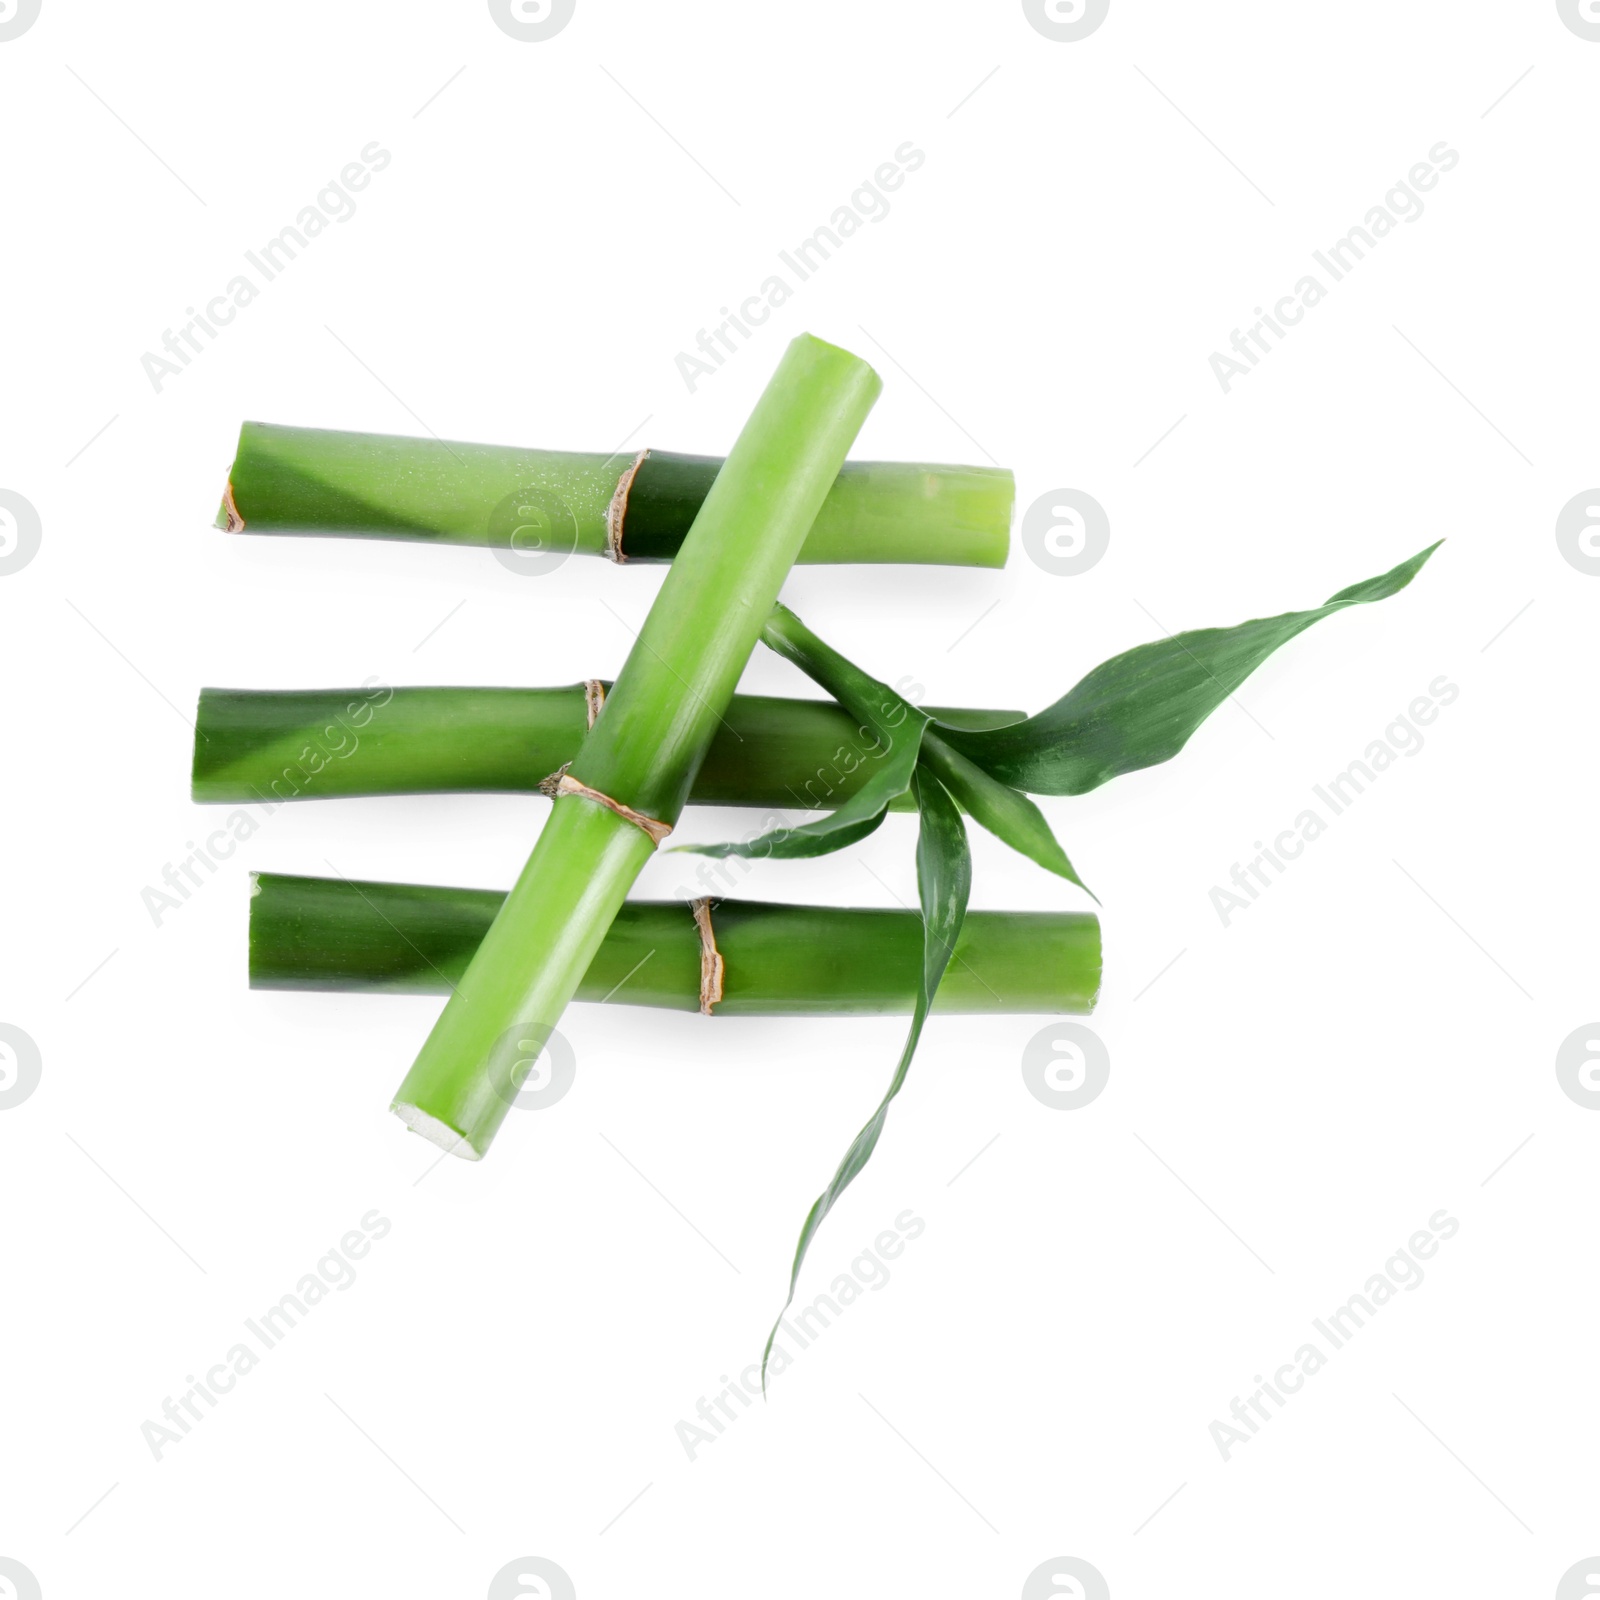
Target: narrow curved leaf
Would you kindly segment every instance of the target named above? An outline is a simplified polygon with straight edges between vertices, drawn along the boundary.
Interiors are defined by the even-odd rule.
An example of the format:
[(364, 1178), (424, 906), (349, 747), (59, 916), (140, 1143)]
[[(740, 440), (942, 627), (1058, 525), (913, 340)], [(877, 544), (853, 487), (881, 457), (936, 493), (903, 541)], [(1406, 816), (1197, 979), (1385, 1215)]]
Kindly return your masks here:
[(911, 786), (920, 814), (917, 854), (919, 896), (924, 932), (923, 966), (910, 1029), (891, 1082), (877, 1109), (855, 1138), (830, 1182), (809, 1211), (796, 1248), (787, 1297), (764, 1347), (761, 1368), (763, 1394), (768, 1363), (776, 1335), (793, 1300), (802, 1263), (819, 1226), (843, 1192), (868, 1163), (882, 1131), (890, 1104), (903, 1086), (934, 997), (953, 952), (966, 911), (971, 879), (970, 855), (961, 813), (938, 779), (920, 766), (913, 775)]
[(1319, 608), (1251, 621), (1229, 628), (1192, 631), (1135, 648), (1098, 666), (1052, 706), (1025, 721), (982, 732), (939, 726), (939, 736), (1001, 782), (1038, 795), (1084, 794), (1115, 776), (1164, 762), (1176, 754), (1205, 719), (1277, 649), (1321, 619), (1347, 607), (1388, 598), (1406, 587), (1438, 546), (1437, 542), (1383, 575), (1343, 589)]
[(1037, 805), (1027, 796), (992, 777), (930, 730), (923, 736), (922, 761), (975, 821), (1035, 863), (1079, 886), (1097, 900), (1077, 872)]
[(708, 845), (683, 845), (675, 848), (720, 858), (807, 859), (830, 853), (865, 838), (879, 826), (891, 802), (910, 789), (925, 731), (931, 719), (908, 703), (890, 687), (868, 675), (819, 639), (792, 613), (779, 604), (763, 632), (762, 640), (824, 687), (860, 723), (858, 745), (841, 749), (837, 758), (851, 773), (870, 760), (880, 766), (857, 792), (831, 813), (798, 827), (774, 829), (752, 840)]
[(856, 718), (878, 734), (880, 742), (891, 746), (908, 737), (917, 740), (932, 719), (905, 700), (893, 688), (869, 675), (816, 636), (792, 611), (778, 603), (769, 616), (761, 635), (764, 644), (806, 673)]
[[(872, 795), (864, 788), (833, 812), (808, 824), (774, 829), (751, 840), (674, 846), (669, 850), (696, 853), (716, 858), (741, 857), (776, 860), (809, 859), (828, 854), (860, 841), (876, 831), (887, 815), (888, 798)], [(904, 792), (904, 783), (888, 799)]]
[(878, 742), (847, 753), (853, 770), (870, 759), (881, 763), (862, 787), (831, 812), (811, 822), (772, 830), (752, 840), (709, 845), (689, 844), (673, 848), (721, 858), (732, 856), (768, 859), (802, 859), (816, 857), (841, 849), (869, 835), (881, 824), (891, 802), (907, 791), (912, 781), (928, 719), (920, 714), (898, 719), (897, 727), (876, 729)]

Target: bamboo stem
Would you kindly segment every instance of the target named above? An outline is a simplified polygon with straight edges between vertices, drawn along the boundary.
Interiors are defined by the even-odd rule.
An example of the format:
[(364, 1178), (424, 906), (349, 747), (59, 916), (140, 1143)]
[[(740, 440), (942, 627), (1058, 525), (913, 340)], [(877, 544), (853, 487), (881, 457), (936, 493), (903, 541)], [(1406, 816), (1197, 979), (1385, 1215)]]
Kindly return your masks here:
[[(197, 802), (273, 804), (291, 799), (454, 792), (533, 792), (551, 774), (574, 760), (589, 725), (589, 686), (577, 684), (560, 688), (376, 687), (319, 691), (201, 690), (196, 721), (192, 793)], [(874, 770), (879, 750), (877, 735), (830, 701), (735, 695), (717, 728), (690, 795), (690, 803), (806, 810), (832, 809), (854, 794)], [(952, 727), (993, 728), (1021, 719), (1023, 712), (933, 708), (930, 713)]]
[[(612, 453), (560, 452), (244, 422), (217, 526), (236, 532), (393, 538), (493, 547), (556, 557), (576, 553), (649, 563), (674, 559), (723, 462), (720, 458), (656, 451)], [(1006, 564), (1014, 493), (1013, 475), (1005, 469), (898, 462), (846, 462), (832, 485), (801, 550), (801, 563), (912, 563), (996, 567)]]
[[(250, 983), (259, 989), (441, 994), (458, 982), (506, 896), (497, 891), (261, 874), (254, 875), (250, 917)], [(917, 912), (731, 901), (711, 901), (710, 916), (717, 949), (724, 959), (723, 996), (713, 1009), (716, 1016), (907, 1014), (913, 1008), (922, 956), (922, 926)], [(987, 1014), (1088, 1014), (1094, 1007), (1101, 975), (1100, 929), (1093, 913), (969, 912), (933, 1006), (936, 1012)], [(693, 1011), (701, 1009), (702, 941), (691, 902), (628, 901), (622, 906), (574, 994), (581, 1001)]]
[[(779, 589), (882, 384), (868, 365), (844, 351), (804, 334), (791, 343), (698, 513), (610, 695), (572, 764), (570, 778), (621, 807), (670, 827), (676, 821)], [(414, 1129), (469, 1160), (483, 1155), (544, 1042), (581, 983), (632, 883), (655, 848), (655, 839), (620, 812), (577, 793), (558, 796), (526, 866), (453, 993), (395, 1098), (393, 1109)]]

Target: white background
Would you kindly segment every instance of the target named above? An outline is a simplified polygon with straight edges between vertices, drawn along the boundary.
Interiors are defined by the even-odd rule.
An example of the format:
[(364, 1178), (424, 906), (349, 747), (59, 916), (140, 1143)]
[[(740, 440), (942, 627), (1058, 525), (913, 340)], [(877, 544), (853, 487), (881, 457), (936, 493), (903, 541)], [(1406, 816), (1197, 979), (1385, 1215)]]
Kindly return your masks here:
[[(1076, 44), (1045, 39), (1018, 6), (586, 1), (548, 43), (512, 40), (482, 5), (45, 5), (36, 25), (0, 48), (6, 246), (0, 483), (38, 508), (41, 552), (0, 584), (6, 751), (0, 1018), (38, 1042), (41, 1087), (0, 1119), (0, 1547), (54, 1600), (91, 1593), (480, 1595), (514, 1557), (557, 1561), (582, 1595), (1012, 1595), (1050, 1557), (1091, 1561), (1116, 1595), (1547, 1594), (1595, 1551), (1595, 1115), (1559, 1089), (1556, 1049), (1595, 1015), (1592, 632), (1600, 584), (1557, 550), (1558, 511), (1596, 481), (1594, 115), (1600, 48), (1565, 26), (1555, 5), (1131, 4)], [(818, 1237), (804, 1283), (814, 1297), (908, 1206), (927, 1224), (893, 1269), (692, 1463), (674, 1426), (760, 1352), (802, 1214), (887, 1081), (901, 1022), (740, 1021), (575, 1007), (576, 1088), (551, 1111), (512, 1117), (483, 1165), (442, 1164), (385, 1110), (438, 1001), (250, 994), (244, 968), (248, 868), (484, 885), (509, 883), (546, 812), (537, 797), (325, 802), (286, 807), (159, 929), (140, 894), (224, 816), (188, 802), (189, 719), (199, 686), (567, 682), (616, 670), (661, 574), (575, 559), (551, 578), (518, 578), (481, 550), (223, 536), (209, 527), (241, 418), (575, 448), (726, 449), (791, 334), (805, 329), (861, 351), (886, 379), (857, 454), (1012, 465), (1022, 506), (1060, 486), (1093, 494), (1111, 517), (1110, 553), (1082, 577), (1045, 573), (1016, 546), (1004, 572), (808, 568), (784, 594), (823, 635), (887, 678), (913, 673), (932, 702), (1041, 707), (1106, 655), (1170, 630), (1310, 605), (1448, 535), (1404, 596), (1325, 621), (1262, 669), (1173, 763), (1045, 808), (1104, 905), (1109, 1088), (1082, 1111), (1042, 1106), (1019, 1072), (1040, 1018), (937, 1019), (874, 1161)], [(139, 1430), (374, 1207), (393, 1223), (350, 1290), (333, 1295), (158, 1464)], [(927, 162), (735, 359), (689, 394), (673, 360), (909, 139)], [(1286, 341), (1225, 396), (1207, 360), (1443, 140), (1460, 163)], [(315, 244), (158, 394), (139, 362), (373, 139), (394, 159)], [(1208, 896), (1443, 673), (1461, 690), (1426, 736), (1226, 929)], [(1443, 1207), (1458, 1235), (1227, 1464), (1207, 1430)], [(761, 865), (741, 893), (878, 906), (914, 897), (913, 822), (825, 863)], [(1073, 890), (976, 835), (976, 907), (1080, 905)], [(747, 687), (808, 693), (791, 669), (758, 653)], [(747, 818), (697, 811), (684, 836), (718, 837)], [(660, 860), (638, 892), (670, 895), (684, 874)]]

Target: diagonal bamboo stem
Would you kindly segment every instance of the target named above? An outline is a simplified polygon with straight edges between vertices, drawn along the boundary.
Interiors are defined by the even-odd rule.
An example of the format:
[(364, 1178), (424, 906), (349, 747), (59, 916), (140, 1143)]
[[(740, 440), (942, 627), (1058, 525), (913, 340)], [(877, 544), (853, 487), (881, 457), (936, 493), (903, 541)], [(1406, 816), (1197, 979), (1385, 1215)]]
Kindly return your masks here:
[(791, 344), (707, 496), (603, 708), (569, 769), (572, 780), (624, 810), (573, 793), (558, 796), (526, 866), (449, 1000), (395, 1098), (393, 1110), (414, 1129), (469, 1160), (482, 1157), (539, 1050), (575, 992), (656, 840), (622, 812), (630, 811), (669, 827), (676, 821), (778, 591), (882, 384), (869, 366), (849, 353), (803, 334)]

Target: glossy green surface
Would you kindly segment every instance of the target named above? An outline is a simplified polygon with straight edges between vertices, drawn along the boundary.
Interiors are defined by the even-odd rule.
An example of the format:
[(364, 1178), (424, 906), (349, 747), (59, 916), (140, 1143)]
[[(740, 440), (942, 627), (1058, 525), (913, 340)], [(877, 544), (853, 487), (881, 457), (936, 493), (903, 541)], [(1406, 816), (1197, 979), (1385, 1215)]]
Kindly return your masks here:
[[(1003, 568), (1008, 555), (1015, 482), (1007, 469), (897, 462), (845, 462), (801, 548), (800, 563), (910, 563)], [(629, 493), (621, 550), (628, 561), (672, 560), (720, 465), (718, 458), (651, 451), (639, 468)]]
[[(535, 540), (550, 548), (600, 555), (606, 549), (606, 510), (632, 452), (613, 454), (559, 452), (245, 422), (228, 479), (233, 506), (249, 533), (315, 533), (341, 536), (398, 538), (528, 549)], [(226, 505), (216, 525), (229, 526)]]
[[(443, 995), (458, 981), (506, 896), (496, 891), (259, 873), (250, 907), (250, 982), (254, 988)], [(913, 1009), (923, 968), (923, 928), (918, 912), (720, 900), (712, 911), (716, 943), (725, 960), (724, 996), (716, 1016), (906, 1014)], [(1099, 991), (1101, 962), (1099, 923), (1091, 913), (968, 912), (932, 1009), (937, 1013), (1088, 1013)], [(575, 992), (579, 1001), (698, 1011), (701, 939), (687, 902), (629, 902), (623, 905)]]
[(874, 1112), (855, 1137), (828, 1184), (807, 1213), (794, 1254), (787, 1296), (768, 1336), (762, 1359), (763, 1392), (767, 1365), (777, 1330), (794, 1297), (800, 1271), (812, 1240), (829, 1211), (870, 1160), (884, 1128), (891, 1105), (904, 1087), (923, 1029), (953, 957), (966, 915), (971, 883), (971, 861), (964, 825), (953, 800), (934, 776), (919, 765), (912, 778), (912, 789), (919, 813), (917, 868), (921, 930), (921, 958), (911, 1024), (890, 1084)]
[[(192, 793), (197, 802), (232, 803), (437, 792), (533, 792), (542, 780), (575, 757), (588, 725), (584, 684), (556, 688), (384, 687), (299, 691), (201, 690), (196, 717)], [(857, 792), (876, 769), (874, 734), (830, 701), (735, 695), (717, 727), (691, 791), (690, 803), (765, 807), (783, 813), (834, 808)], [(1021, 719), (1023, 712), (934, 708), (929, 713), (951, 726), (990, 727)]]
[[(378, 434), (301, 428), (246, 421), (228, 479), (233, 507), (244, 528), (234, 527), (225, 504), (216, 525), (250, 533), (389, 538), (516, 549), (521, 552), (603, 554), (607, 547), (606, 509), (637, 452), (562, 452)], [(1002, 567), (1007, 558), (1014, 499), (1014, 478), (1006, 468), (871, 461), (844, 463), (819, 510), (798, 557), (801, 563), (907, 563)], [(622, 527), (621, 550), (629, 563), (674, 560), (722, 465), (722, 458), (650, 450), (634, 478)]]
[(1438, 547), (1436, 543), (1384, 574), (1343, 589), (1318, 608), (1249, 621), (1233, 627), (1190, 631), (1134, 648), (1099, 665), (1056, 703), (1022, 722), (987, 732), (940, 729), (946, 742), (1004, 784), (1038, 795), (1083, 794), (1116, 776), (1164, 762), (1176, 754), (1206, 718), (1276, 650), (1318, 622), (1351, 606), (1386, 600), (1405, 589)]
[(857, 357), (805, 335), (794, 341), (710, 490), (594, 726), (572, 766), (572, 777), (655, 818), (675, 823), (760, 633), (844, 456), (882, 387), (876, 373)]
[(479, 1156), (487, 1149), (546, 1040), (582, 981), (627, 893), (654, 849), (647, 834), (610, 811), (573, 796), (556, 801), (532, 855), (451, 994), (438, 1020), (395, 1097), (395, 1107), (413, 1107), (457, 1133)]
[[(869, 365), (847, 352), (803, 334), (791, 343), (712, 487), (570, 772), (572, 778), (649, 818), (675, 824), (742, 671), (813, 520), (881, 386)], [(654, 843), (642, 829), (586, 797), (559, 796), (526, 866), (456, 988), (397, 1094), (394, 1109), (416, 1127), (419, 1114), (457, 1136), (477, 1155), (487, 1150), (540, 1046), (575, 993)]]

